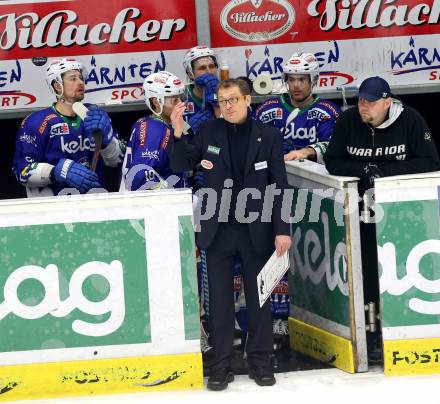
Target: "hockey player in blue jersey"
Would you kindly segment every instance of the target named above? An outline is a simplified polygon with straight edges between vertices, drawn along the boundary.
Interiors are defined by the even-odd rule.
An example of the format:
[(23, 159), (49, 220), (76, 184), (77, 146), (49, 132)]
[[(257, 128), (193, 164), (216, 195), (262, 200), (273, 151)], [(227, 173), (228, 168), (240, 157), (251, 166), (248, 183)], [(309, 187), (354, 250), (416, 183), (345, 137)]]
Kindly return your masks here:
[[(319, 75), (319, 65), (314, 55), (310, 53), (294, 53), (287, 61), (283, 67), (283, 80), (286, 84), (288, 91), (279, 96), (267, 99), (255, 109), (254, 117), (279, 129), (283, 136), (283, 149), (285, 161), (309, 159), (323, 164), (323, 157), (334, 130), (335, 122), (340, 113), (340, 108), (333, 103), (313, 95), (313, 90), (317, 86)], [(289, 312), (288, 280), (286, 275), (280, 281), (271, 296), (272, 313), (274, 321), (275, 344), (281, 346), (287, 337), (287, 319)]]
[(283, 135), (283, 145), (284, 157), (285, 161), (309, 159), (323, 164), (323, 157), (334, 130), (334, 124), (340, 113), (340, 108), (333, 103), (313, 95), (313, 89), (317, 86), (319, 75), (319, 63), (312, 53), (294, 53), (287, 61), (283, 67), (283, 79), (289, 91), (277, 97), (270, 98), (266, 100), (256, 108), (254, 116), (263, 122), (273, 126), (279, 128)]
[(123, 172), (120, 190), (133, 190), (164, 188), (177, 188), (185, 186), (184, 174), (174, 175), (169, 166), (167, 147), (170, 137), (173, 133), (170, 117), (174, 108), (185, 95), (185, 87), (181, 80), (173, 74), (166, 71), (161, 71), (149, 75), (145, 80), (143, 85), (146, 105), (152, 114), (139, 120), (133, 125), (125, 159), (123, 165)]
[(102, 169), (102, 162), (98, 163), (97, 174), (90, 169), (95, 149), (95, 142), (93, 134), (99, 132), (102, 136), (102, 148), (96, 152), (96, 159), (100, 153), (105, 165), (116, 166), (122, 161), (124, 148), (112, 126), (110, 119), (106, 112), (93, 105), (88, 105), (89, 110), (83, 122), (72, 109), (73, 103), (83, 101), (85, 89), (86, 70), (81, 63), (73, 59), (54, 60), (48, 67), (46, 73), (46, 81), (57, 100), (52, 106), (31, 114), (24, 119), (17, 133), (15, 154), (13, 160), (13, 171), (18, 181), (25, 186), (29, 197), (38, 196), (58, 195), (62, 189), (67, 188), (71, 194), (75, 189), (81, 193), (85, 193), (94, 188), (101, 188), (103, 184)]
[(191, 48), (187, 51), (184, 57), (183, 64), (185, 71), (189, 79), (193, 83), (188, 86), (188, 98), (185, 115), (185, 119), (196, 133), (201, 124), (220, 116), (220, 112), (216, 98), (216, 89), (219, 83), (218, 74), (218, 62), (214, 51), (206, 46), (202, 45)]

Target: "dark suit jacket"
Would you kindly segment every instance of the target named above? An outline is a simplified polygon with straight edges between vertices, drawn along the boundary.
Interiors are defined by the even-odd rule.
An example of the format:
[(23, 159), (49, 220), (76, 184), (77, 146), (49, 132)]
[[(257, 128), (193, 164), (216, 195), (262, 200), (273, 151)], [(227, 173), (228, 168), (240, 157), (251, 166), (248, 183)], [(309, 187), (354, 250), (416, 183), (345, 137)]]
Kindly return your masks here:
[[(274, 235), (290, 235), (290, 225), (281, 220), (281, 208), (284, 191), (287, 187), (287, 180), (282, 151), (282, 137), (279, 131), (258, 121), (252, 120), (252, 124), (247, 158), (245, 168), (244, 187), (257, 190), (262, 194), (260, 199), (247, 198), (246, 212), (259, 212), (258, 219), (248, 224), (252, 243), (257, 253), (266, 254), (274, 251)], [(227, 221), (227, 215), (222, 214), (220, 210), (220, 202), (225, 179), (232, 178), (231, 162), (225, 119), (219, 118), (206, 123), (200, 127), (197, 135), (190, 139), (172, 139), (169, 149), (170, 165), (173, 172), (179, 172), (191, 170), (203, 160), (207, 161), (212, 164), (212, 169), (204, 169), (204, 187), (214, 189), (217, 194), (217, 201), (215, 213), (210, 219), (202, 221), (200, 231), (196, 236), (197, 243), (201, 248), (206, 249), (214, 239), (219, 223), (219, 215)], [(262, 220), (263, 203), (267, 185), (275, 184), (276, 189), (281, 191), (280, 195), (273, 194), (274, 201), (272, 210), (266, 219)]]

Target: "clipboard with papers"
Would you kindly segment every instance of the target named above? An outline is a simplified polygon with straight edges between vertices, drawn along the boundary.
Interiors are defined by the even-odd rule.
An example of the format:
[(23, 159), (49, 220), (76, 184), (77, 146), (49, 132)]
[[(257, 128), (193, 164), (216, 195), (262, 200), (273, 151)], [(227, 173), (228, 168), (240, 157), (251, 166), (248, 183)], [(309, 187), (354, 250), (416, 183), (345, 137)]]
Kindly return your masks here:
[(257, 276), (257, 286), (260, 308), (265, 303), (267, 299), (272, 293), (276, 286), (289, 268), (290, 264), (289, 256), (289, 252), (287, 251), (280, 257), (277, 256), (275, 251), (263, 267)]

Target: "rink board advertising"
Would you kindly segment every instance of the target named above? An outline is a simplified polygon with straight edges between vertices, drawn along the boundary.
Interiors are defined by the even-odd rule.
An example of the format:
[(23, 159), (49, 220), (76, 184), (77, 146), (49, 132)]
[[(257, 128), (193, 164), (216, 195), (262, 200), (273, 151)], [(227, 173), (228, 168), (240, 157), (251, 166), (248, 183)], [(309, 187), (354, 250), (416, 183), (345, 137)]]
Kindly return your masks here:
[(417, 1), (409, 0), (343, 2), (332, 0), (211, 0), (210, 8), (211, 45), (219, 51), (221, 57), (229, 61), (233, 75), (245, 75), (252, 79), (266, 73), (276, 80), (280, 77), (283, 65), (293, 52), (313, 52), (320, 62), (321, 72), (318, 87), (322, 90), (334, 90), (342, 86), (352, 88), (371, 75), (380, 75), (390, 82), (391, 86), (403, 86), (409, 93), (421, 85), (436, 85), (440, 79), (440, 2), (436, 0)]
[(143, 194), (130, 198), (124, 196), (90, 195), (71, 198), (45, 198), (37, 203), (27, 200), (0, 203), (0, 239), (1, 249), (0, 260), (3, 270), (0, 275), (0, 340), (1, 344), (0, 401), (24, 398), (150, 390), (196, 388), (202, 386), (202, 370), (199, 343), (198, 297), (195, 270), (195, 247), (191, 213), (191, 195), (189, 191), (184, 193)]
[(119, 0), (103, 3), (97, 0), (76, 0), (72, 1), (36, 1), (23, 4), (16, 2), (6, 2), (0, 5), (0, 33), (2, 40), (0, 44), (0, 106), (4, 109), (38, 108), (53, 103), (53, 96), (45, 82), (45, 72), (50, 59), (64, 57), (73, 57), (83, 63), (89, 74), (86, 84), (86, 101), (97, 103), (143, 102), (142, 82), (149, 74), (161, 70), (174, 70), (173, 66), (179, 66), (178, 74), (183, 75), (182, 58), (185, 50), (197, 44), (194, 1), (165, 0), (160, 2), (148, 2), (141, 0)]
[(43, 79), (48, 59), (70, 56), (79, 59), (89, 71), (86, 100), (93, 103), (106, 104), (143, 102), (141, 84), (147, 75), (160, 70), (168, 70), (187, 80), (182, 64), (184, 51), (197, 44), (197, 26), (210, 27), (210, 46), (216, 49), (219, 60), (227, 62), (232, 76), (246, 76), (253, 80), (264, 73), (275, 79), (275, 89), (281, 90), (280, 78), (283, 65), (293, 52), (313, 52), (318, 59), (321, 67), (319, 90), (335, 90), (343, 86), (351, 90), (366, 77), (379, 74), (389, 81), (392, 86), (401, 86), (407, 92), (413, 91), (421, 85), (432, 86), (440, 82), (440, 0), (407, 0), (343, 2), (332, 0), (209, 0), (209, 16), (202, 13), (196, 18), (195, 0), (167, 0), (153, 3), (140, 0), (117, 0), (103, 7), (98, 0), (78, 0), (74, 1), (33, 1), (22, 4), (10, 1), (0, 4), (0, 104), (3, 111), (38, 108), (49, 105), (53, 98)]
[[(367, 370), (365, 344), (365, 320), (363, 316), (363, 302), (361, 276), (359, 241), (359, 213), (356, 204), (350, 215), (343, 214), (348, 210), (347, 187), (352, 186), (342, 182), (331, 184), (318, 182), (327, 176), (314, 171), (324, 169), (317, 164), (309, 162), (288, 164), (288, 180), (294, 191), (291, 217), (293, 218), (292, 230), (291, 267), (289, 273), (289, 294), (291, 304), (289, 324), (289, 330), (292, 347), (321, 361), (352, 373)], [(305, 164), (311, 168), (298, 170)]]
[(416, 180), (409, 176), (402, 180), (382, 179), (376, 183), (376, 200), (383, 209), (384, 218), (376, 225), (380, 271), (381, 312), (385, 357), (384, 363), (385, 373), (390, 375), (401, 374), (424, 374), (440, 372), (439, 358), (440, 352), (440, 240), (439, 197), (440, 175), (427, 173), (424, 179), (416, 175)]

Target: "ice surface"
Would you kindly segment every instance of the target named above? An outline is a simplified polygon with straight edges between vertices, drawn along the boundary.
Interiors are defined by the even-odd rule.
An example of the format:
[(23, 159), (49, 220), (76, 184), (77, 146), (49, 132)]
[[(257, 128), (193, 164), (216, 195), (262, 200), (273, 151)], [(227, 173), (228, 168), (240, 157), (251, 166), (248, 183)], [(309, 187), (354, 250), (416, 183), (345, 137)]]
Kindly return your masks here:
[(193, 404), (197, 403), (216, 404), (232, 404), (244, 400), (244, 404), (263, 403), (320, 404), (361, 404), (365, 403), (374, 404), (381, 404), (387, 402), (391, 404), (420, 403), (439, 404), (440, 400), (438, 390), (440, 375), (388, 377), (383, 374), (382, 368), (372, 368), (366, 373), (351, 375), (336, 369), (329, 369), (301, 371), (276, 374), (277, 384), (272, 387), (259, 387), (246, 376), (236, 376), (234, 382), (230, 384), (227, 390), (220, 392), (211, 392), (206, 389), (195, 391), (158, 392), (92, 396), (76, 398), (37, 400), (33, 401), (17, 401), (13, 403), (32, 404), (80, 404), (84, 403), (103, 404), (144, 404), (149, 403), (160, 404), (164, 403)]

